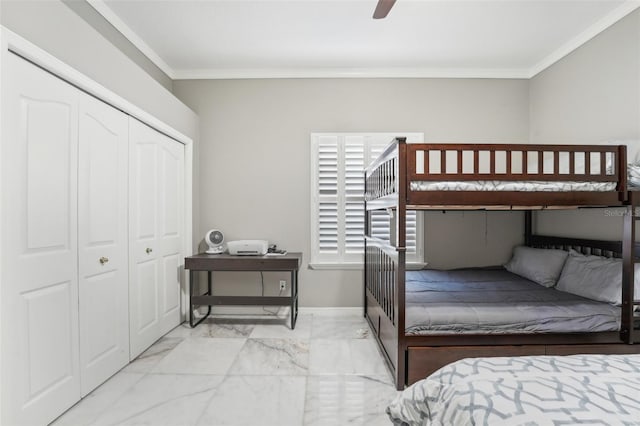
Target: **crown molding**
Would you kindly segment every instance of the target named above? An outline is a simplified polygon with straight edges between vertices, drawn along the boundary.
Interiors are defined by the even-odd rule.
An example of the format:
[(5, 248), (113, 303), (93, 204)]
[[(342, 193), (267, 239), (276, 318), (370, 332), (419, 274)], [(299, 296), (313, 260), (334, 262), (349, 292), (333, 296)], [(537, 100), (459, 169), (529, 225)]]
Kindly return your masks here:
[(412, 67), (406, 68), (391, 67), (385, 68), (329, 68), (319, 67), (297, 68), (222, 68), (182, 70), (173, 69), (107, 5), (104, 0), (86, 0), (89, 4), (120, 32), (172, 80), (221, 79), (239, 79), (334, 78), (473, 78), (496, 79), (530, 79), (566, 56), (632, 12), (640, 7), (640, 0), (628, 0), (533, 66), (528, 69), (478, 69), (454, 68), (448, 69)]
[(572, 39), (558, 48), (531, 68), (527, 77), (532, 78), (569, 54), (580, 47), (599, 34), (635, 10), (640, 6), (640, 1), (636, 0), (628, 0), (619, 6)]
[(175, 72), (176, 80), (209, 79), (278, 79), (331, 78), (473, 78), (496, 79), (527, 79), (530, 71), (526, 69), (441, 69), (419, 68), (400, 68), (394, 67), (392, 68), (260, 68), (209, 69), (195, 70), (180, 70)]
[(102, 0), (85, 0), (112, 25), (139, 50), (171, 79), (175, 80), (175, 70), (171, 67), (134, 31)]

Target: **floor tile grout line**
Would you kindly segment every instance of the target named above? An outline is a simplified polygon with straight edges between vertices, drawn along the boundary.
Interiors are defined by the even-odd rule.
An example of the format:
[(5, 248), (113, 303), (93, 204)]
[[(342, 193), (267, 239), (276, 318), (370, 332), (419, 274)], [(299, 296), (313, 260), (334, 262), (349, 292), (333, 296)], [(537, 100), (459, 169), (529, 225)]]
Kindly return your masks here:
[(216, 388), (212, 393), (206, 404), (205, 403), (202, 411), (194, 423), (194, 426), (199, 426), (200, 422), (204, 416), (212, 402), (214, 398), (220, 390), (220, 389), (228, 378), (229, 377), (225, 374), (223, 378)]
[[(136, 374), (141, 376), (136, 380), (130, 384), (121, 392), (119, 396), (101, 410), (98, 410), (98, 413), (94, 416), (89, 425), (95, 424), (103, 415), (106, 412), (111, 408), (115, 406), (122, 398), (142, 380), (147, 376), (147, 373), (122, 373), (125, 374)], [(68, 412), (72, 409), (77, 405), (82, 403), (87, 397), (100, 388), (100, 386), (95, 389), (67, 411)], [(113, 379), (116, 375), (120, 374), (125, 367), (124, 367), (108, 379), (109, 380)], [(58, 418), (62, 418), (63, 415)]]
[[(148, 357), (158, 357), (146, 371), (121, 371), (116, 374), (127, 373), (138, 375), (137, 380), (130, 384), (112, 401), (92, 416), (94, 423), (100, 419), (106, 412), (116, 406), (142, 379), (159, 376), (200, 377), (206, 382), (206, 377), (218, 377), (220, 381), (209, 389), (211, 393), (206, 395), (206, 401), (199, 401), (197, 405), (202, 404), (202, 408), (193, 419), (196, 425), (203, 421), (209, 407), (222, 390), (224, 384), (231, 380), (256, 380), (260, 383), (273, 379), (280, 381), (295, 378), (299, 386), (304, 384), (302, 395), (296, 399), (303, 405), (296, 410), (302, 409), (301, 418), (303, 422), (319, 420), (312, 415), (308, 420), (309, 401), (311, 381), (317, 384), (323, 381), (346, 383), (353, 381), (366, 381), (390, 389), (394, 387), (387, 370), (386, 375), (380, 371), (368, 371), (368, 367), (359, 372), (353, 371), (323, 371), (324, 367), (320, 364), (322, 371), (312, 371), (311, 359), (313, 347), (318, 341), (339, 342), (346, 342), (349, 348), (347, 364), (352, 364), (368, 353), (366, 342), (373, 341), (367, 324), (359, 317), (342, 316), (337, 318), (312, 315), (307, 315), (303, 332), (304, 337), (293, 335), (296, 331), (287, 334), (280, 324), (268, 324), (258, 329), (256, 333), (259, 337), (251, 337), (259, 323), (248, 331), (246, 326), (243, 330), (249, 334), (241, 335), (233, 334), (234, 326), (230, 325), (217, 336), (214, 324), (204, 324), (207, 328), (200, 331), (198, 336), (190, 329), (178, 330), (175, 335), (171, 335), (175, 328), (162, 339), (176, 339), (177, 343), (168, 350), (163, 350)], [(303, 356), (308, 358), (306, 369), (297, 373), (293, 371), (286, 371), (281, 374), (273, 374), (278, 370), (272, 370), (264, 374), (248, 373), (233, 374), (233, 367), (239, 360), (243, 350), (250, 342), (256, 340), (268, 343), (272, 341), (282, 341), (299, 342), (306, 346), (307, 350)], [(160, 363), (184, 342), (192, 340), (208, 340), (215, 342), (221, 339), (230, 341), (245, 340), (232, 352), (227, 352), (231, 357), (228, 366), (216, 374), (200, 373), (193, 371), (181, 373), (166, 371), (155, 371)], [(371, 352), (372, 362), (376, 365), (376, 360), (384, 362), (377, 350)], [(366, 413), (367, 417), (382, 415), (378, 408)], [(185, 363), (178, 357), (170, 361), (169, 365), (176, 363), (177, 368)], [(363, 342), (356, 344), (357, 352), (353, 352), (352, 345), (357, 342)], [(374, 407), (380, 407), (381, 403), (378, 399)], [(365, 328), (369, 333), (362, 333)], [(263, 332), (267, 336), (260, 336)], [(294, 357), (290, 353), (288, 358)]]

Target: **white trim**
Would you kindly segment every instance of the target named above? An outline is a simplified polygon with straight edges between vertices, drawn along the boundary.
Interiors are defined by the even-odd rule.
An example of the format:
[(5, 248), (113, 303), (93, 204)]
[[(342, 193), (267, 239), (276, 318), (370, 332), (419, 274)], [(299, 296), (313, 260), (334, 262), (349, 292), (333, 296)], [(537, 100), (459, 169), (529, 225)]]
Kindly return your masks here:
[(102, 0), (87, 0), (88, 3), (112, 25), (139, 50), (152, 62), (173, 80), (176, 80), (176, 73), (172, 67), (171, 67), (134, 31)]
[[(2, 106), (2, 100), (4, 97), (4, 65), (5, 57), (4, 53), (7, 49), (5, 33), (0, 31), (0, 61), (0, 117), (1, 117), (3, 111)], [(0, 375), (4, 375), (4, 371), (2, 371), (4, 364), (2, 360), (4, 352), (3, 349), (4, 331), (2, 328), (2, 315), (3, 300), (2, 295), (7, 284), (2, 282), (2, 275), (0, 272)], [(4, 241), (4, 237), (2, 234), (4, 219), (4, 211), (3, 201), (4, 197), (0, 195), (0, 241)], [(3, 419), (3, 414), (4, 398), (2, 394), (2, 390), (4, 387), (0, 381), (0, 419)], [(2, 175), (3, 177), (2, 163), (2, 143), (0, 143), (0, 188), (3, 188)], [(3, 244), (0, 244), (0, 268), (1, 268), (3, 256), (2, 250)], [(3, 123), (0, 118), (0, 139), (2, 134), (4, 134)]]
[[(182, 252), (184, 257), (189, 256), (193, 254), (193, 171), (193, 144), (189, 143), (184, 145), (184, 212), (184, 224), (185, 234), (183, 240), (183, 250)], [(181, 293), (182, 299), (181, 316), (181, 320), (188, 319), (190, 304), (190, 275), (183, 267), (182, 272), (182, 286)]]
[(578, 35), (561, 46), (549, 55), (533, 66), (530, 70), (526, 78), (532, 78), (538, 74), (583, 45), (593, 38), (635, 10), (640, 6), (640, 1), (636, 0), (627, 0), (621, 5), (609, 13)]
[(299, 314), (311, 314), (320, 315), (335, 316), (358, 315), (364, 315), (363, 311), (363, 307), (358, 307), (299, 307)]
[(84, 91), (143, 122), (158, 131), (186, 145), (191, 144), (191, 139), (135, 105), (68, 65), (38, 47), (5, 27), (0, 28), (6, 38), (6, 50), (12, 51)]
[[(212, 307), (210, 317), (219, 318), (239, 318), (256, 319), (260, 320), (265, 319), (273, 319), (277, 318), (285, 320), (290, 319), (290, 307), (288, 306), (250, 305), (233, 306), (229, 305), (216, 305)], [(202, 318), (206, 309), (206, 305), (193, 312), (197, 312), (196, 318)]]
[(179, 80), (202, 79), (284, 79), (307, 78), (476, 78), (499, 79), (527, 79), (530, 73), (529, 69), (474, 69), (456, 68), (448, 69), (426, 68), (238, 68), (236, 69), (211, 69), (175, 70), (175, 79)]
[[(271, 306), (233, 306), (217, 305), (212, 307), (211, 315), (215, 318), (228, 318), (265, 320), (280, 319), (285, 320), (288, 327), (290, 316), (290, 306), (277, 307)], [(319, 315), (336, 316), (359, 315), (363, 315), (363, 307), (304, 307), (300, 306), (298, 312), (299, 315)], [(265, 312), (264, 308), (273, 309), (277, 309), (277, 313)], [(203, 314), (198, 314), (195, 318), (202, 318)], [(188, 327), (188, 323), (183, 324)]]
[(498, 79), (530, 79), (539, 73), (578, 48), (632, 12), (640, 6), (640, 0), (628, 0), (578, 35), (528, 69), (480, 68), (425, 68), (415, 67), (399, 68), (395, 67), (371, 68), (244, 68), (212, 69), (175, 69), (170, 66), (130, 27), (112, 10), (104, 0), (88, 0), (86, 1), (152, 62), (173, 80), (214, 79), (279, 79), (312, 78), (475, 78)]

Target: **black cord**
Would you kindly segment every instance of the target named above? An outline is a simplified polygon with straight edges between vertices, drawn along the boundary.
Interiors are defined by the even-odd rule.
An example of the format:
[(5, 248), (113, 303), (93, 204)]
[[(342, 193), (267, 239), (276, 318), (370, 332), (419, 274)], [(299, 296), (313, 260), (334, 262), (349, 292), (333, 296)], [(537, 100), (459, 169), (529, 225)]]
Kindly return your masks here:
[[(263, 271), (260, 271), (261, 281), (261, 297), (264, 297), (265, 286), (264, 285), (264, 276)], [(271, 311), (265, 308), (264, 305), (262, 307), (263, 311), (273, 315), (277, 315), (278, 313), (278, 311)], [(281, 296), (283, 290), (280, 290), (278, 296)]]

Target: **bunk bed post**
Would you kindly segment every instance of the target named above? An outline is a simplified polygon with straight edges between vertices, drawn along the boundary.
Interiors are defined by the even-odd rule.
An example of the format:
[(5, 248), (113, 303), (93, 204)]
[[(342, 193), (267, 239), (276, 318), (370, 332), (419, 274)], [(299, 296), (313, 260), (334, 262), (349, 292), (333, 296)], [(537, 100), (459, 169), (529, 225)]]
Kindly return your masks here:
[(622, 283), (622, 294), (621, 298), (622, 302), (621, 311), (621, 338), (626, 344), (634, 344), (634, 283), (635, 261), (635, 241), (636, 231), (635, 226), (636, 222), (635, 211), (635, 198), (633, 194), (629, 194), (629, 204), (623, 217), (623, 230), (622, 253), (623, 266)]
[(527, 209), (524, 213), (524, 225), (525, 229), (524, 236), (524, 242), (525, 246), (529, 246), (530, 247), (532, 243), (532, 211)]
[(617, 189), (621, 197), (627, 197), (619, 200), (622, 202), (629, 200), (633, 209), (633, 200), (629, 191), (627, 191), (627, 156), (626, 145), (621, 145), (618, 147), (617, 164), (617, 168), (616, 172), (618, 175), (618, 179), (619, 183)]
[(366, 296), (367, 288), (367, 271), (368, 267), (367, 258), (368, 253), (367, 248), (367, 238), (365, 238), (369, 236), (369, 230), (370, 226), (369, 221), (369, 216), (367, 212), (367, 207), (366, 194), (368, 194), (367, 188), (368, 186), (367, 172), (363, 170), (364, 189), (365, 199), (363, 204), (364, 214), (364, 232), (363, 261), (363, 315), (366, 319), (367, 313), (367, 294)]
[(406, 216), (407, 184), (407, 153), (406, 138), (397, 138), (398, 142), (398, 157), (396, 165), (397, 199), (396, 224), (396, 246), (398, 258), (396, 273), (395, 300), (396, 306), (395, 313), (397, 317), (396, 321), (397, 343), (396, 387), (398, 390), (402, 390), (406, 382), (407, 372), (407, 352), (405, 332), (405, 289), (406, 267)]

